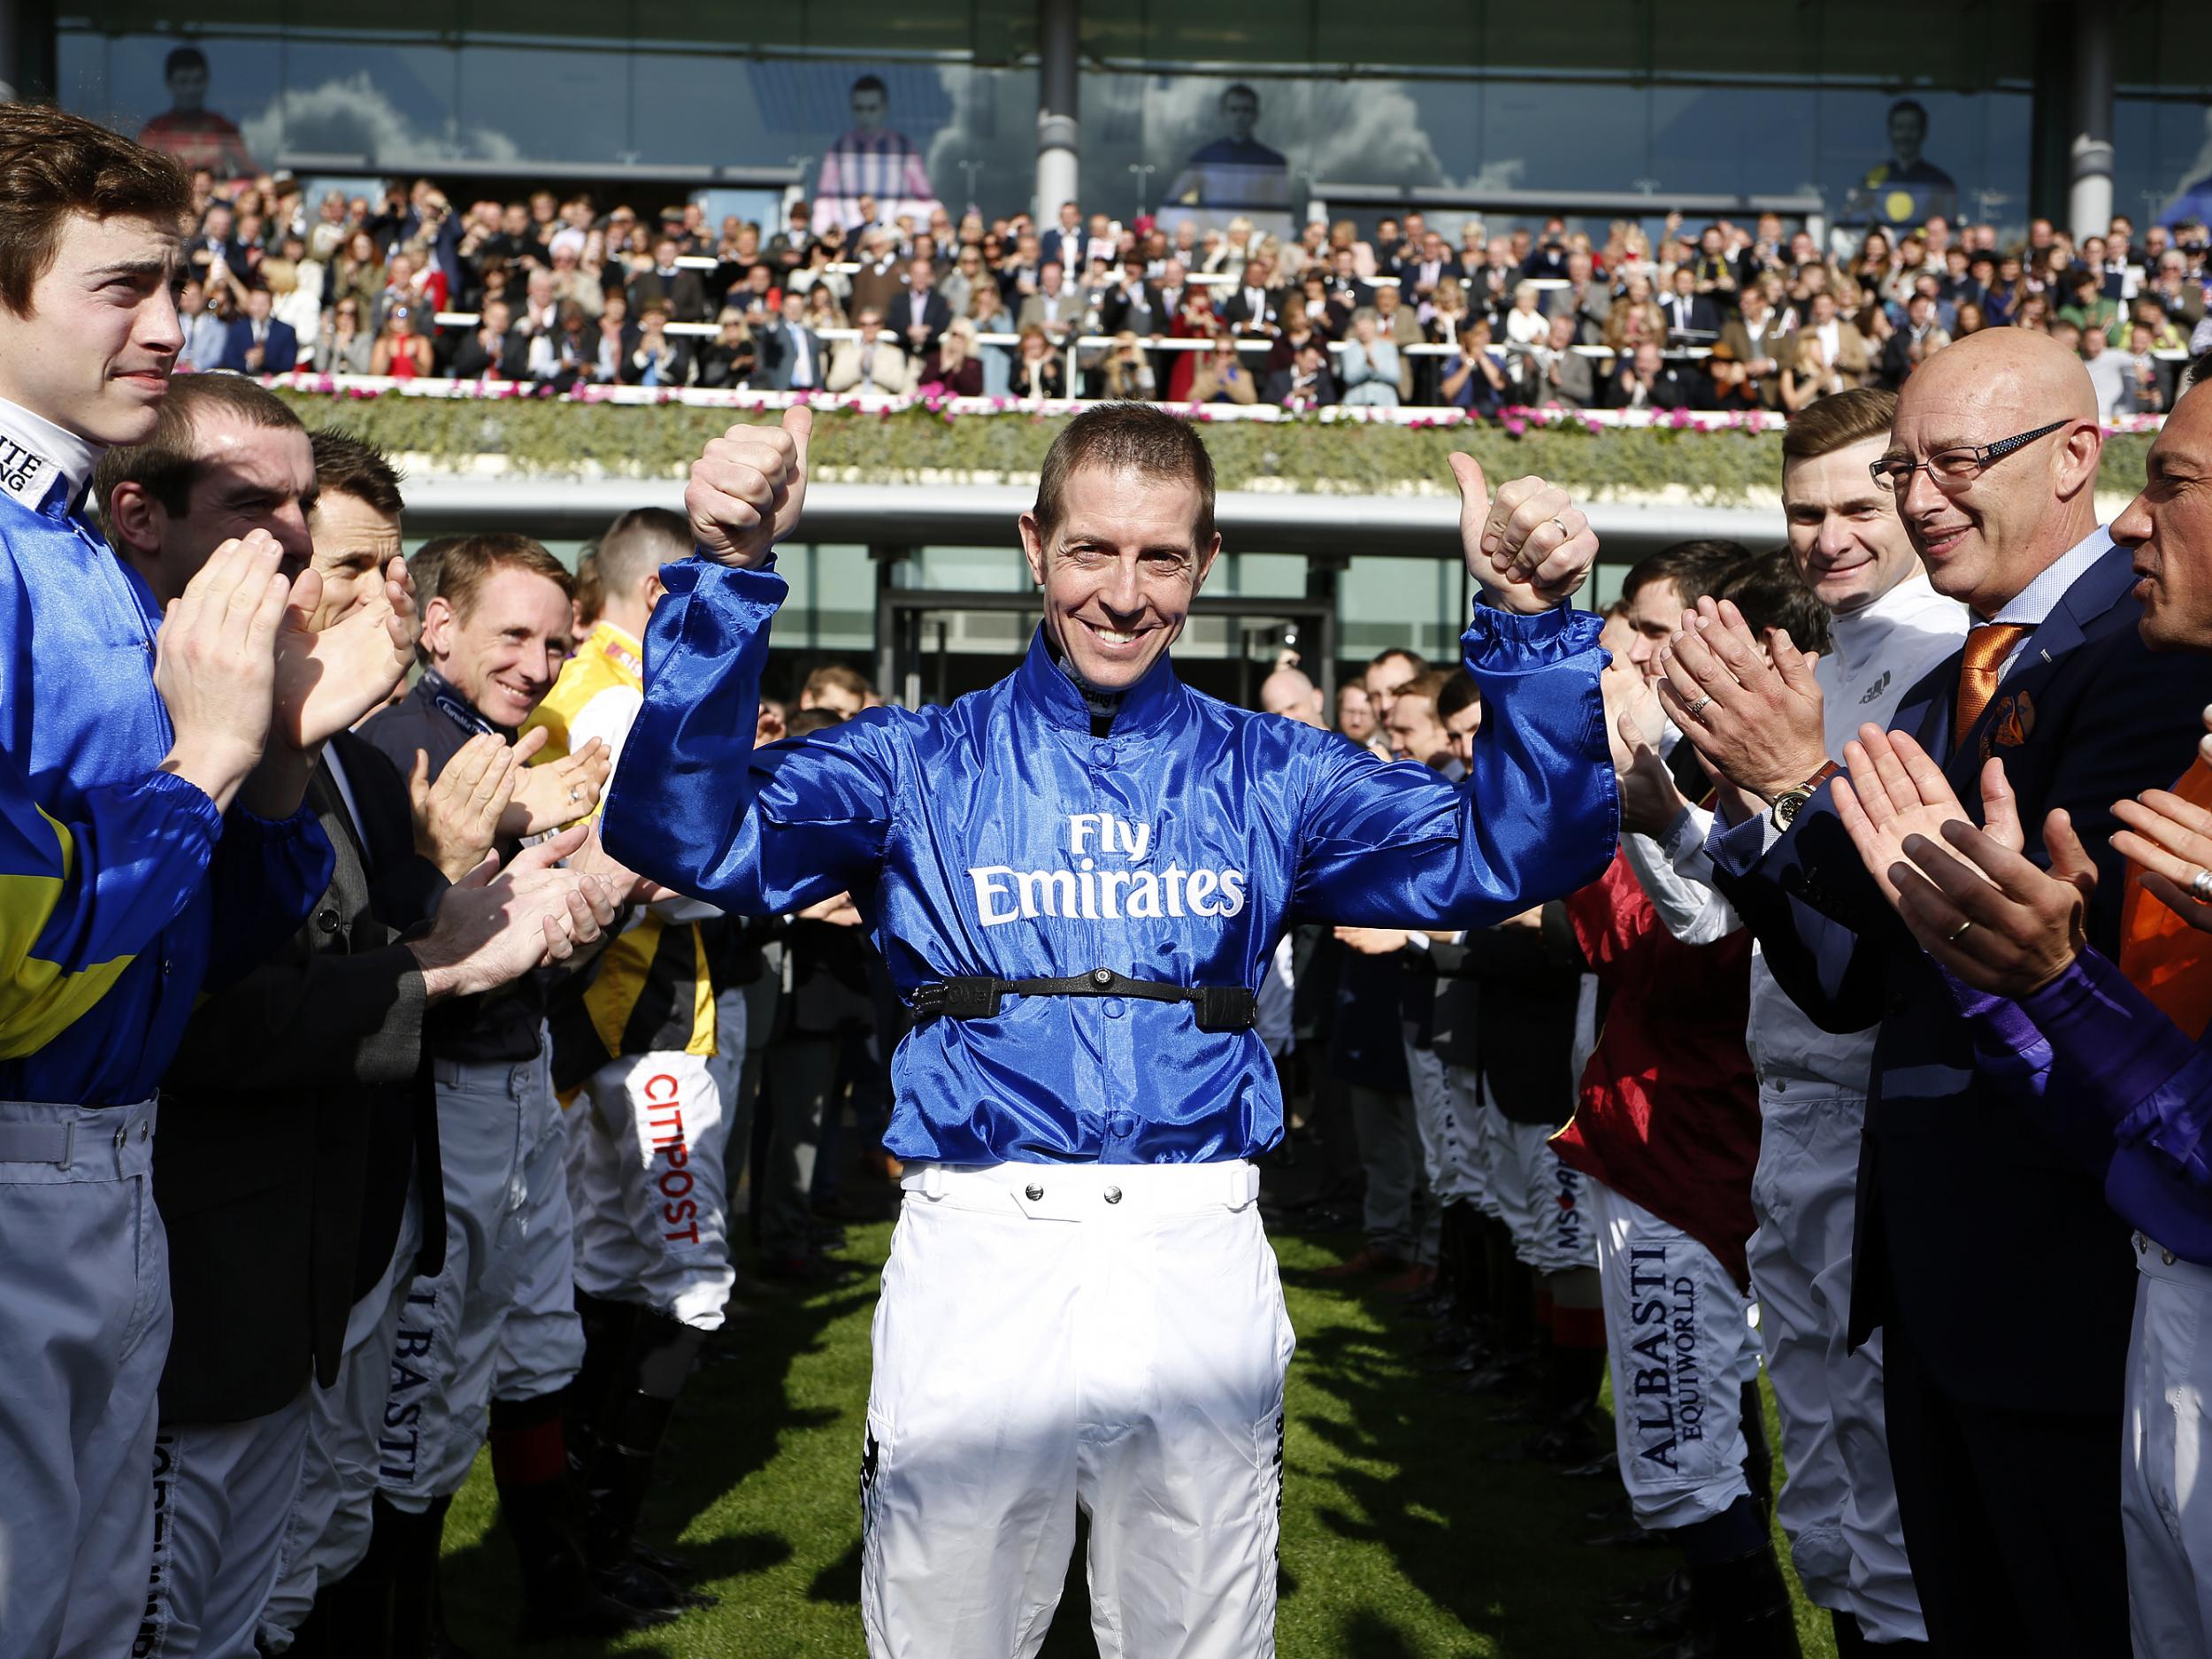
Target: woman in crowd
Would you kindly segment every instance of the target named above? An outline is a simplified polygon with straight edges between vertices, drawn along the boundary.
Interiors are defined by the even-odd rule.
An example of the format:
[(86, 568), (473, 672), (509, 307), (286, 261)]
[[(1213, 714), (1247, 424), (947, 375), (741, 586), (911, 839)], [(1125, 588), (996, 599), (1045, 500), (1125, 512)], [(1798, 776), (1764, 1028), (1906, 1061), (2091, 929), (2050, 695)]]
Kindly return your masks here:
[[(1170, 337), (1177, 339), (1210, 340), (1221, 333), (1221, 326), (1207, 290), (1192, 284), (1185, 290), (1181, 308), (1171, 324)], [(1195, 349), (1179, 349), (1172, 354), (1166, 399), (1179, 403), (1193, 401), (1191, 390), (1199, 358), (1204, 354)]]
[(1339, 219), (1331, 224), (1328, 234), (1328, 250), (1331, 262), (1338, 250), (1350, 250), (1354, 257), (1354, 275), (1363, 281), (1371, 281), (1377, 273), (1376, 254), (1372, 245), (1359, 238), (1355, 222), (1348, 219)]
[(1011, 395), (1021, 399), (1041, 400), (1058, 399), (1064, 396), (1064, 373), (1060, 354), (1056, 352), (1041, 326), (1032, 324), (1020, 331), (1018, 359), (1013, 366)]
[(1665, 318), (1656, 303), (1647, 298), (1640, 303), (1625, 296), (1609, 309), (1601, 342), (1620, 357), (1632, 356), (1637, 345), (1647, 341), (1663, 342), (1666, 334)]
[(1494, 414), (1508, 403), (1509, 382), (1504, 366), (1492, 356), (1493, 331), (1487, 319), (1475, 318), (1457, 341), (1457, 353), (1441, 378), (1439, 395), (1446, 403), (1479, 414)]
[(1010, 396), (1015, 350), (1004, 343), (987, 343), (981, 336), (991, 335), (1005, 336), (1015, 333), (1014, 318), (1009, 313), (996, 280), (987, 271), (982, 280), (975, 283), (964, 317), (973, 326), (971, 340), (972, 354), (979, 364), (982, 383), (981, 396), (1000, 397)]
[(1248, 218), (1240, 214), (1230, 220), (1222, 242), (1207, 249), (1202, 268), (1208, 273), (1225, 275), (1233, 281), (1240, 277), (1246, 262), (1260, 250), (1254, 243), (1254, 225)]
[(719, 333), (701, 356), (698, 363), (696, 385), (715, 389), (740, 389), (748, 385), (756, 367), (756, 346), (742, 311), (726, 307), (718, 317)]
[(1809, 332), (1798, 336), (1793, 352), (1782, 366), (1779, 390), (1785, 411), (1793, 415), (1822, 397), (1843, 389), (1840, 374), (1824, 359), (1818, 339)]
[(1249, 366), (1243, 363), (1234, 338), (1225, 332), (1216, 334), (1210, 351), (1192, 354), (1200, 359), (1192, 376), (1188, 401), (1199, 403), (1226, 403), (1249, 405), (1256, 400), (1257, 384)]
[(369, 374), (375, 344), (373, 334), (364, 325), (365, 303), (357, 294), (341, 294), (316, 339), (313, 352), (313, 366), (318, 373), (334, 374)]
[(1329, 297), (1324, 275), (1317, 268), (1309, 270), (1301, 280), (1301, 294), (1283, 308), (1283, 323), (1286, 332), (1294, 316), (1326, 342), (1340, 338), (1349, 321), (1349, 312)]
[(2019, 254), (2007, 251), (2000, 259), (1995, 280), (1989, 288), (1984, 302), (1986, 322), (1989, 326), (2004, 326), (2012, 323), (2032, 291), (2026, 280)]
[(1988, 326), (1988, 320), (1982, 306), (1971, 301), (1964, 301), (1956, 307), (1955, 328), (1951, 331), (1955, 341), (1982, 330)]
[(265, 262), (263, 278), (272, 295), (271, 317), (291, 326), (299, 342), (311, 342), (320, 331), (322, 311), (322, 289), (326, 273), (324, 265), (301, 257), (304, 243), (297, 237), (287, 238), (288, 256)]
[(370, 359), (370, 373), (404, 380), (430, 374), (432, 371), (432, 346), (428, 335), (416, 332), (412, 308), (398, 303), (388, 308), (382, 331), (376, 338)]
[(2021, 299), (2011, 317), (2011, 326), (2039, 333), (2048, 332), (2051, 319), (2048, 296), (2042, 293), (2030, 293)]
[[(1870, 230), (1856, 258), (1850, 263), (1847, 273), (1857, 290), (1878, 299), (1886, 295), (1896, 268), (1896, 256), (1888, 234), (1878, 227)], [(1839, 309), (1849, 311), (1855, 308), (1848, 296), (1839, 295)]]
[(1395, 343), (1379, 335), (1377, 312), (1371, 307), (1363, 306), (1353, 315), (1351, 333), (1336, 356), (1335, 373), (1342, 404), (1396, 408), (1400, 403), (1399, 379), (1401, 363)]
[(984, 368), (976, 342), (977, 326), (968, 317), (958, 317), (949, 325), (931, 357), (925, 363), (918, 391), (925, 395), (959, 397), (979, 397), (985, 395)]
[(827, 281), (819, 281), (806, 290), (805, 325), (818, 332), (828, 329), (842, 329), (849, 326), (838, 295)]
[(1539, 309), (1541, 292), (1533, 280), (1524, 280), (1514, 286), (1510, 308), (1503, 318), (1508, 345), (1531, 347), (1544, 343), (1550, 334), (1549, 319)]
[(1159, 394), (1150, 356), (1133, 331), (1125, 330), (1118, 334), (1103, 364), (1105, 393), (1109, 399), (1153, 401)]
[(357, 230), (348, 238), (343, 252), (334, 263), (333, 295), (353, 295), (364, 303), (364, 316), (370, 314), (386, 285), (384, 261), (373, 238), (365, 230)]
[(1428, 304), (1427, 315), (1421, 319), (1430, 342), (1448, 345), (1455, 342), (1470, 319), (1471, 310), (1464, 286), (1459, 279), (1446, 275), (1440, 280)]
[(1294, 366), (1298, 352), (1309, 344), (1318, 345), (1326, 354), (1330, 341), (1303, 309), (1294, 303), (1285, 310), (1281, 334), (1274, 340), (1264, 365), (1264, 373), (1271, 373)]

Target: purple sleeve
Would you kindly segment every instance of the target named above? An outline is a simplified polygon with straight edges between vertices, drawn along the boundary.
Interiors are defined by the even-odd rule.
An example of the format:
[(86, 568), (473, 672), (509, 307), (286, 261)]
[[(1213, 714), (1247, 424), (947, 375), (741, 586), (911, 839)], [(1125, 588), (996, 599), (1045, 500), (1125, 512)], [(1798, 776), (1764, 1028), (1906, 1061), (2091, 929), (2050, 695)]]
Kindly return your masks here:
[(1973, 1042), (1977, 1071), (2000, 1079), (2011, 1093), (2039, 1101), (2046, 1093), (2054, 1060), (2053, 1046), (2028, 1012), (2018, 1003), (1972, 988), (1946, 970), (1941, 970), (1947, 985), (1965, 1018)]
[(2154, 1153), (2193, 1185), (2212, 1187), (2212, 1052), (2189, 1039), (2105, 956), (2085, 949), (2060, 978), (2023, 1000), (2016, 1010), (2047, 1044), (2052, 1059), (2052, 1093), (2067, 1110), (2096, 1117), (2118, 1146), (2138, 1145)]

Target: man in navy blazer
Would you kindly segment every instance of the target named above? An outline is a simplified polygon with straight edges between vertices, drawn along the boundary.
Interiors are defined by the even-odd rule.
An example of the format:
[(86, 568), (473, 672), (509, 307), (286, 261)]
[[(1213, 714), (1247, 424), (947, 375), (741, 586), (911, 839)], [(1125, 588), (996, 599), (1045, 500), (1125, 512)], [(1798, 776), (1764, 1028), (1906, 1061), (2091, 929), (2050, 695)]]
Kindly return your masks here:
[(822, 343), (817, 333), (804, 324), (806, 297), (803, 291), (788, 288), (784, 291), (779, 319), (760, 327), (755, 337), (757, 361), (755, 385), (761, 389), (781, 391), (822, 389), (828, 371)]
[(1059, 211), (1059, 224), (1041, 235), (1041, 261), (1059, 264), (1071, 279), (1087, 267), (1087, 239), (1078, 204), (1071, 202), (1063, 204)]
[(298, 356), (296, 333), (291, 326), (271, 317), (272, 296), (266, 288), (252, 288), (246, 295), (246, 315), (229, 323), (219, 366), (223, 369), (251, 375), (284, 373), (294, 370)]
[[(1977, 1072), (1969, 1031), (1940, 975), (1892, 910), (1833, 812), (1824, 767), (1786, 780), (1808, 757), (1790, 736), (1792, 692), (1742, 633), (1711, 616), (1676, 637), (1663, 694), (1675, 720), (1730, 780), (1711, 845), (1718, 885), (1755, 933), (1781, 985), (1818, 1024), (1837, 1032), (1879, 1026), (1858, 1196), (1852, 1340), (1882, 1331), (1889, 1440), (1906, 1544), (1935, 1648), (2042, 1655), (2126, 1654), (2129, 1641), (2120, 1509), (2122, 1408), (2134, 1265), (2126, 1228), (2103, 1202), (2100, 1164)], [(2102, 446), (2093, 392), (2078, 360), (2045, 335), (1996, 329), (1931, 357), (1906, 386), (1882, 470), (1933, 584), (1974, 612), (1967, 645), (1905, 694), (1894, 721), (1940, 761), (1962, 800), (1978, 803), (1983, 760), (2001, 755), (2037, 861), (2046, 812), (2064, 806), (2105, 877), (2086, 918), (2089, 940), (2116, 952), (2123, 880), (2108, 843), (2114, 800), (2170, 781), (2190, 754), (2197, 709), (2212, 698), (2212, 660), (2151, 655), (2138, 635), (2131, 557), (2096, 521), (2093, 494)]]

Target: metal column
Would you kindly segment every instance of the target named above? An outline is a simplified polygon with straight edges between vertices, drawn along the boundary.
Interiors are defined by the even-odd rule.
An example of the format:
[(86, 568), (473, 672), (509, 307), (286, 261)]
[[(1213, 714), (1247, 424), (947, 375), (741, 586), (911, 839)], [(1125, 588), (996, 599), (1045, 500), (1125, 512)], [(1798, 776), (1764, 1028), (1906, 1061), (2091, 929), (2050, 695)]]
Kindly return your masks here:
[(2069, 11), (2073, 52), (2069, 131), (2070, 136), (2068, 220), (2077, 244), (2090, 234), (2104, 235), (2113, 213), (2114, 147), (2112, 142), (2114, 88), (2113, 16), (2106, 7), (2092, 5)]
[(1038, 143), (1034, 215), (1039, 226), (1055, 225), (1062, 203), (1079, 200), (1078, 114), (1079, 19), (1077, 0), (1039, 0), (1039, 79)]

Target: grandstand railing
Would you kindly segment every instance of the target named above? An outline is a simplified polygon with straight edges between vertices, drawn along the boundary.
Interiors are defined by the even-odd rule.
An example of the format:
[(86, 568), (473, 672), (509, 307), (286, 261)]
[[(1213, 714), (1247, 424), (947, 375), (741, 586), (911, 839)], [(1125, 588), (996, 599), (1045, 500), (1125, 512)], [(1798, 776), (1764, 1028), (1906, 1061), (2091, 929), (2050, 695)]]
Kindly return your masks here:
[[(531, 381), (337, 375), (304, 371), (261, 378), (262, 384), (281, 390), (357, 397), (386, 396), (493, 401), (519, 399), (651, 407), (670, 404), (777, 411), (797, 405), (879, 415), (916, 409), (951, 416), (1071, 414), (1095, 406), (1096, 401), (1079, 398), (963, 397), (936, 396), (651, 388), (582, 382), (563, 394)], [(1770, 411), (1671, 411), (1517, 406), (1485, 415), (1451, 406), (1332, 405), (1295, 411), (1271, 404), (1167, 403), (1161, 407), (1201, 421), (1317, 420), (1323, 424), (1400, 426), (1419, 427), (1509, 424), (1712, 432), (1780, 431), (1787, 418)], [(2162, 415), (2108, 417), (2103, 424), (2107, 434), (2157, 431)]]

